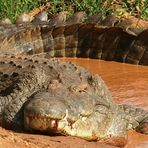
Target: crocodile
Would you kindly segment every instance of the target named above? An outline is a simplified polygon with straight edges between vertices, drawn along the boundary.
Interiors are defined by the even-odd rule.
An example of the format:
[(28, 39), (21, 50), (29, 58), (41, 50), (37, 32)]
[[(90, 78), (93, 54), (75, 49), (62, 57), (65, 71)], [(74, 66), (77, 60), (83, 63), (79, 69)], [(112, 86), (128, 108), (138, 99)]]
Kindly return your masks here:
[(21, 54), (29, 54), (48, 53), (49, 57), (71, 57), (92, 58), (106, 60), (110, 60), (127, 63), (144, 65), (148, 65), (148, 44), (147, 40), (148, 36), (148, 27), (143, 28), (139, 27), (130, 29), (130, 21), (122, 21), (119, 23), (117, 23), (119, 20), (113, 16), (109, 16), (105, 19), (97, 23), (93, 19), (89, 19), (81, 23), (83, 14), (80, 14), (80, 19), (76, 14), (76, 18), (80, 21), (72, 20), (74, 21), (69, 21), (64, 24), (65, 18), (61, 19), (62, 15), (66, 16), (65, 12), (59, 15), (59, 20), (55, 19), (52, 20), (48, 23), (32, 23), (5, 25), (0, 25), (0, 54), (15, 54), (13, 55)]
[(127, 140), (127, 129), (133, 129), (144, 134), (148, 134), (148, 112), (144, 110), (132, 106), (116, 104), (112, 99), (111, 95), (107, 87), (101, 77), (88, 71), (84, 68), (78, 66), (70, 62), (62, 62), (54, 58), (48, 59), (44, 57), (72, 57), (93, 58), (107, 60), (111, 60), (136, 64), (148, 65), (148, 47), (147, 43), (148, 29), (132, 34), (120, 27), (102, 26), (90, 22), (82, 23), (72, 23), (56, 25), (52, 25), (44, 22), (39, 23), (33, 23), (1, 25), (0, 28), (0, 110), (0, 125), (9, 129), (17, 129), (19, 128), (27, 130), (54, 133), (80, 137), (89, 140), (100, 140), (114, 145), (121, 146), (125, 145)]

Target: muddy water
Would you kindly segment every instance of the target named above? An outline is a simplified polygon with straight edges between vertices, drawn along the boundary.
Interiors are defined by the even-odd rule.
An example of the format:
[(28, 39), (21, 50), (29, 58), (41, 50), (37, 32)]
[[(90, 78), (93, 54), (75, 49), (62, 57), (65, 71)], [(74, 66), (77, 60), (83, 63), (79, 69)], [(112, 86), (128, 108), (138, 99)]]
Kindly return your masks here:
[[(71, 61), (76, 64), (84, 67), (91, 71), (100, 75), (107, 85), (112, 94), (114, 100), (118, 103), (133, 105), (138, 107), (142, 107), (143, 109), (148, 110), (148, 66), (140, 66), (128, 64), (113, 62), (106, 61), (102, 61), (91, 59), (82, 59), (74, 58), (76, 59), (70, 58), (62, 58), (61, 60), (67, 61)], [(126, 147), (127, 148), (144, 148), (148, 147), (148, 136), (132, 131), (129, 131), (128, 135), (129, 137), (128, 143)]]

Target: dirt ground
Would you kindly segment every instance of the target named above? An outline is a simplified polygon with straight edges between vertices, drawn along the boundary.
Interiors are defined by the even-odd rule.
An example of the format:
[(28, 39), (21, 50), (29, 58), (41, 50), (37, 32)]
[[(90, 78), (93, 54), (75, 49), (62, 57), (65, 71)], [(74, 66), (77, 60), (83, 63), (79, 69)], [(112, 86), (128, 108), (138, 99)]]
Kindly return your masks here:
[[(116, 148), (116, 147), (108, 145), (98, 142), (89, 142), (85, 140), (79, 138), (67, 136), (52, 136), (35, 134), (19, 133), (18, 133), (0, 128), (0, 148), (41, 148)], [(133, 131), (129, 131), (128, 144), (124, 147), (127, 148), (147, 148), (148, 144), (148, 136), (144, 136)]]
[[(68, 148), (83, 148), (92, 147), (97, 148), (98, 146), (97, 142), (88, 142), (82, 139), (77, 138), (73, 137), (57, 136), (51, 137), (53, 136), (41, 135), (28, 134), (20, 133), (15, 133), (12, 131), (10, 131), (0, 128), (0, 148), (20, 148), (27, 148), (25, 147), (32, 148)], [(104, 147), (104, 144), (100, 144), (99, 143), (100, 147)], [(106, 148), (111, 148), (111, 146), (106, 146)]]

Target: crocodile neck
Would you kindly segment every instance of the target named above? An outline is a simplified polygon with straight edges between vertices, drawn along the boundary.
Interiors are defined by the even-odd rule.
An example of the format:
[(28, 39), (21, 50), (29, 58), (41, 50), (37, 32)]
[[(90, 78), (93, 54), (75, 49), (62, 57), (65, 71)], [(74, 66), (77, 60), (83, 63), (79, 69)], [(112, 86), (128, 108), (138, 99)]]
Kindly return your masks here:
[(2, 26), (0, 29), (3, 27), (5, 31), (1, 33), (0, 44), (0, 51), (1, 55), (6, 54), (11, 54), (15, 55), (24, 54), (34, 54), (47, 53), (48, 56), (53, 57), (73, 57), (90, 58), (106, 60), (122, 62), (134, 64), (148, 65), (148, 45), (147, 41), (148, 33), (148, 29), (145, 30), (136, 35), (131, 34), (125, 31), (119, 27), (102, 27), (92, 23), (77, 23), (79, 24), (66, 25), (55, 27), (56, 26), (51, 26), (47, 24), (31, 24), (7, 26), (6, 27)]

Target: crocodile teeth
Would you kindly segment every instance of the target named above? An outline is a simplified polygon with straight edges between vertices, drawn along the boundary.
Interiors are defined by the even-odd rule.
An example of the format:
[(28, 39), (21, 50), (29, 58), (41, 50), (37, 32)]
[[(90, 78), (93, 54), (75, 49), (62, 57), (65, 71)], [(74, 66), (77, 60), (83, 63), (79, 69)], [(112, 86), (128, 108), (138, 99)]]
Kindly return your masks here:
[(56, 128), (57, 127), (56, 120), (52, 120), (50, 126), (51, 124), (51, 128)]

